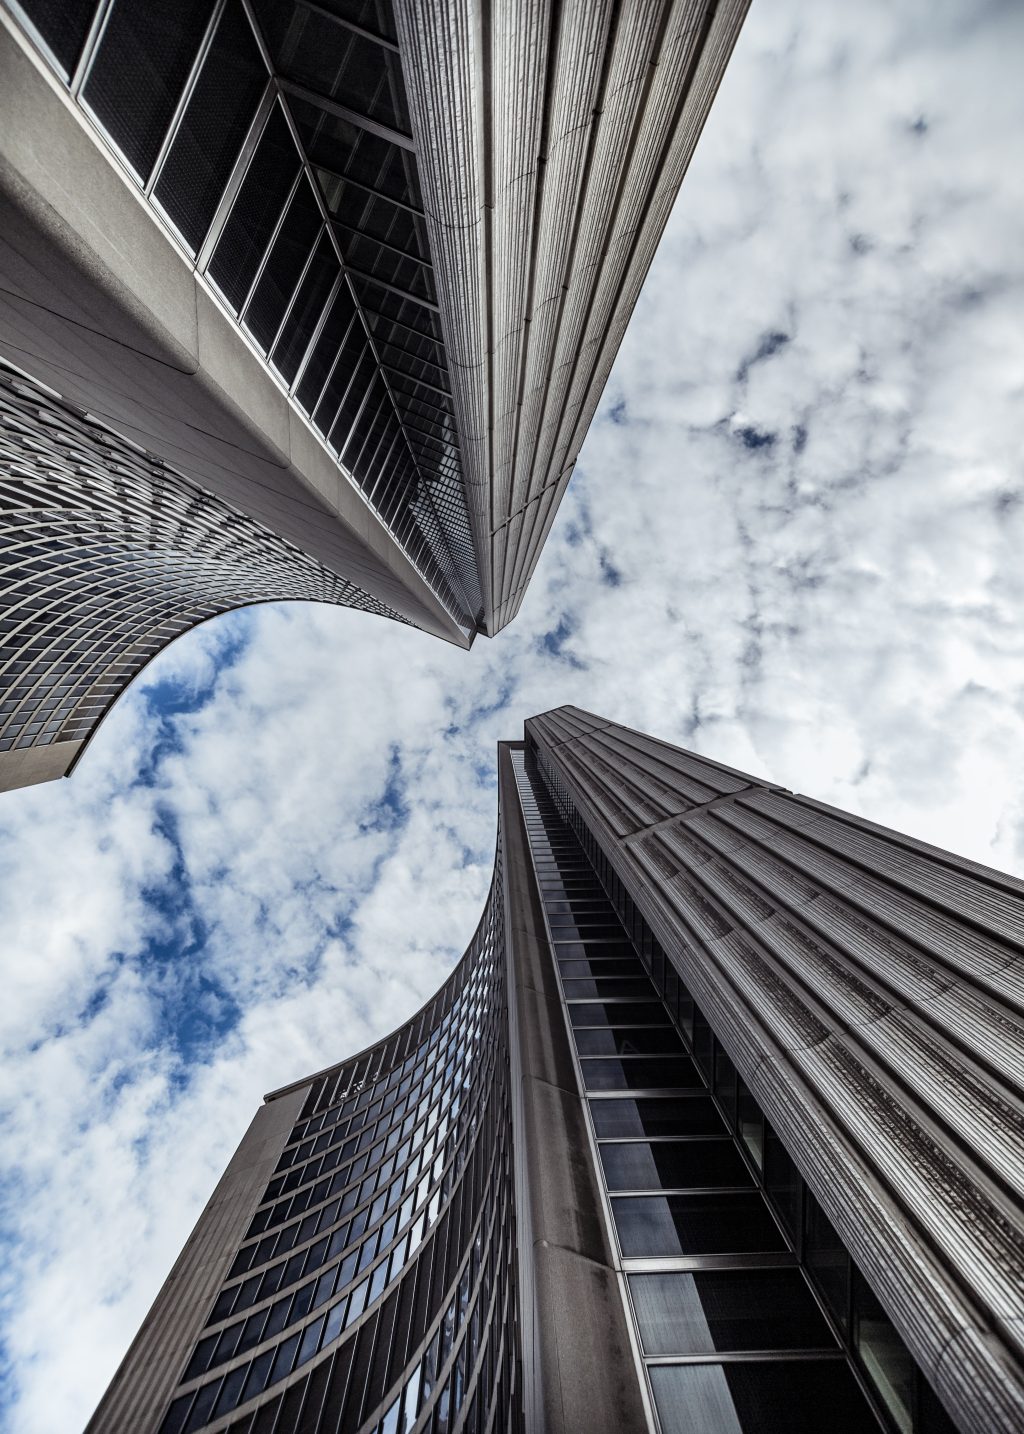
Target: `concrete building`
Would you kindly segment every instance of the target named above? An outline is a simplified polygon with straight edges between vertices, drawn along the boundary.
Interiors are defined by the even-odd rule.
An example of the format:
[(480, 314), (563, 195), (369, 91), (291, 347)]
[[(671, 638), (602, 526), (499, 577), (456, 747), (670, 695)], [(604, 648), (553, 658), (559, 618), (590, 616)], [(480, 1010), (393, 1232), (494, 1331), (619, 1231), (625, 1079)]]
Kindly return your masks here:
[[(526, 0), (520, 4), (452, 0), (0, 0), (0, 373), (12, 406), (4, 409), (0, 671), (0, 790), (67, 773), (106, 707), (159, 646), (209, 613), (237, 605), (268, 586), (219, 567), (215, 552), (194, 564), (195, 536), (231, 522), (324, 575), (330, 597), (399, 618), (462, 646), (497, 631), (517, 613), (733, 45), (747, 0)], [(189, 524), (141, 538), (137, 512), (116, 481), (92, 504), (98, 432), (113, 472), (123, 462), (193, 493)], [(134, 615), (127, 624), (87, 588), (88, 568), (109, 542), (118, 553), (120, 602)], [(178, 577), (182, 598), (151, 609), (154, 556)], [(273, 596), (309, 597), (308, 584), (278, 567)]]
[(571, 707), (528, 720), (525, 741), (498, 745), (498, 853), (485, 913), (464, 957), (427, 1007), (371, 1049), (267, 1097), (91, 1423), (87, 1434), (178, 1434), (199, 1429), (244, 1434), (544, 1431), (552, 1433), (863, 1434), (1010, 1434), (1024, 1426), (1024, 1107), (1022, 1103), (1024, 883)]

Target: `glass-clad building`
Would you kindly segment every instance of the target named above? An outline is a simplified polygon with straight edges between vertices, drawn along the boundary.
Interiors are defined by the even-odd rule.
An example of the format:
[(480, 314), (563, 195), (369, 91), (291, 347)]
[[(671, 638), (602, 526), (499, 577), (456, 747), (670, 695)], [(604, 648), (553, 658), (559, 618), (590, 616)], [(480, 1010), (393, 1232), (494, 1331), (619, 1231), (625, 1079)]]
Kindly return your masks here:
[(1023, 1255), (1020, 949), (1024, 942), (1024, 883), (574, 708), (528, 720), (525, 741), (498, 745), (499, 845), (488, 906), (467, 953), (429, 1006), (368, 1051), (267, 1098), (92, 1421), (88, 1431), (380, 1434), (590, 1430), (717, 1434), (941, 1434), (1020, 1429), (1024, 1413), (1019, 1337)]
[[(262, 527), (386, 611), (461, 646), (500, 630), (517, 612), (743, 19), (747, 0), (668, 0), (662, 5), (493, 5), (464, 0), (37, 0), (0, 0), (0, 206), (0, 361), (21, 381), (38, 386), (208, 494), (211, 507)], [(74, 755), (29, 708), (9, 759), (0, 746), (0, 789), (67, 773)], [(78, 647), (65, 613), (60, 552), (40, 555), (42, 621), (65, 648)], [(0, 641), (0, 689), (17, 682), (29, 657), (33, 679), (48, 676), (12, 626)], [(54, 522), (74, 531), (88, 477), (68, 464), (55, 494)], [(134, 669), (119, 650), (101, 679), (104, 691), (121, 691), (154, 643), (143, 639)], [(15, 424), (2, 457), (5, 473), (35, 447)], [(188, 562), (186, 534), (163, 538), (165, 563)], [(148, 589), (125, 572), (127, 598), (144, 622)], [(213, 585), (200, 604), (216, 608), (224, 585), (209, 562)], [(94, 701), (75, 718), (90, 731), (102, 713)], [(189, 604), (175, 615), (180, 631), (196, 620)], [(146, 567), (153, 546), (130, 549)]]

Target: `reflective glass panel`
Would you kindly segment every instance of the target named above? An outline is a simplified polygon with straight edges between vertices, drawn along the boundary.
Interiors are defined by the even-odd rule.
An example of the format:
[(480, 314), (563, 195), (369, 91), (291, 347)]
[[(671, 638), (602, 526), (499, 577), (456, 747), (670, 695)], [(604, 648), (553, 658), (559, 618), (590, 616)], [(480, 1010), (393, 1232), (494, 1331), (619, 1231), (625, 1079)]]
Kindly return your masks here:
[(629, 1276), (629, 1283), (645, 1355), (649, 1356), (710, 1353), (722, 1351), (834, 1348), (835, 1340), (803, 1276), (797, 1270), (749, 1269), (689, 1273), (669, 1272)]

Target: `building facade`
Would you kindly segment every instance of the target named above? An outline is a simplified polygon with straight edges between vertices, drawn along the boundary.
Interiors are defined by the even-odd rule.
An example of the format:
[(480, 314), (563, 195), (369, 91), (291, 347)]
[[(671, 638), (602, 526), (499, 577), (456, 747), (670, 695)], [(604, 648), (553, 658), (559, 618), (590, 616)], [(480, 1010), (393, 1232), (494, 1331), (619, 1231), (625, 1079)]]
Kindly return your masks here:
[[(206, 495), (205, 530), (234, 512), (241, 526), (256, 524), (383, 610), (461, 646), (498, 631), (517, 612), (740, 27), (747, 0), (495, 4), (468, 0), (3, 0), (0, 6), (0, 359), (13, 382), (34, 385)], [(70, 755), (23, 691), (13, 758), (0, 746), (0, 788), (62, 774)], [(62, 550), (41, 549), (36, 607), (63, 662), (80, 663), (81, 629), (65, 604)], [(134, 521), (115, 486), (101, 512), (122, 555), (121, 589), (144, 627), (152, 546), (134, 547)], [(153, 627), (187, 629), (202, 611), (244, 600), (231, 573), (205, 586), (217, 563), (191, 571), (189, 602), (153, 613)], [(53, 522), (73, 533), (93, 471), (64, 461), (50, 490)], [(18, 620), (0, 642), (0, 682), (62, 680), (25, 649)], [(110, 645), (102, 689), (121, 691), (155, 644)], [(3, 464), (34, 463), (36, 419), (9, 427)], [(93, 699), (75, 714), (75, 730), (92, 730), (102, 710)], [(164, 549), (165, 563), (190, 563), (186, 532)], [(94, 509), (82, 547), (104, 539)], [(20, 524), (17, 496), (0, 523)]]
[(1024, 1106), (1022, 1102), (1024, 883), (572, 707), (528, 720), (524, 742), (498, 745), (498, 850), (488, 905), (466, 954), (433, 1001), (369, 1051), (267, 1097), (93, 1419), (88, 1431), (377, 1434), (652, 1431), (656, 1434), (870, 1434), (1010, 1434), (1024, 1425)]

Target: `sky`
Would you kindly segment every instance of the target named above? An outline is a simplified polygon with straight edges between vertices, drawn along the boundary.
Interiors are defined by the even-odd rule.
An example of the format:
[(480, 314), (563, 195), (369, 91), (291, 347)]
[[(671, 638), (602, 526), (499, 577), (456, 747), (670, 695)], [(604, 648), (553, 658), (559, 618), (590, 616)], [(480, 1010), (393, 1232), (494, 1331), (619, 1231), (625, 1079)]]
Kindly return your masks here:
[(399, 1024), (437, 987), (472, 935), (490, 879), (496, 822), (495, 742), (520, 737), (525, 717), (568, 701), (1011, 872), (1024, 873), (1024, 245), (1021, 241), (1024, 7), (1009, 3), (755, 0), (529, 594), (513, 626), (465, 653), (410, 629), (346, 610), (287, 603), (224, 616), (183, 637), (150, 666), (102, 727), (72, 779), (0, 797), (0, 1140), (0, 1426), (16, 1434), (77, 1430), (85, 1423), (264, 1093), (351, 1053)]

